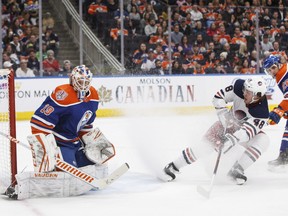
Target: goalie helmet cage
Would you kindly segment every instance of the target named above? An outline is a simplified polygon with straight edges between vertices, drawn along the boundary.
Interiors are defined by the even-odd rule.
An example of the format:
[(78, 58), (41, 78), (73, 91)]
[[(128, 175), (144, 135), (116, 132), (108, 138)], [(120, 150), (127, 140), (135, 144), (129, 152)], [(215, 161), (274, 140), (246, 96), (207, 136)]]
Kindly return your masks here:
[[(0, 131), (13, 137), (16, 137), (16, 122), (15, 103), (15, 99), (14, 76), (13, 71), (6, 69), (0, 69)], [(0, 136), (0, 192), (2, 193), (6, 190), (8, 186), (15, 183), (15, 176), (17, 172), (17, 165), (16, 144), (12, 142), (8, 139), (6, 137)]]

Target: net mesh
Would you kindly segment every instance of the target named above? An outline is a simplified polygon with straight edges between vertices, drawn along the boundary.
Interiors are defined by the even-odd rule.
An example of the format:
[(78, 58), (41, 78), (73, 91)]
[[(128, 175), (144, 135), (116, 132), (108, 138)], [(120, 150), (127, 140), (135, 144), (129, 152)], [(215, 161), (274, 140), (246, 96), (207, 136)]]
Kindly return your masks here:
[[(9, 74), (9, 70), (0, 70), (0, 131), (6, 134), (10, 134), (10, 129), (9, 108), (9, 84), (8, 80)], [(10, 141), (6, 138), (0, 135), (0, 192), (3, 193), (7, 187), (11, 184), (11, 162)]]

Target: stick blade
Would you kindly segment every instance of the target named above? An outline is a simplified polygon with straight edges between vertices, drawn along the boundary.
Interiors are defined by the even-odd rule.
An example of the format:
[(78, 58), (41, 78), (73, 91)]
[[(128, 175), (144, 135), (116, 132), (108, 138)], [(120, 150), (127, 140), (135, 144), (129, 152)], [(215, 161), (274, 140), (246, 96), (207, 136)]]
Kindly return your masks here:
[(105, 188), (119, 178), (128, 171), (130, 167), (129, 167), (128, 163), (125, 163), (123, 164), (118, 168), (111, 173), (106, 179), (100, 180), (99, 181), (99, 189), (103, 189)]
[(211, 190), (206, 190), (203, 186), (199, 186), (198, 184), (197, 188), (197, 192), (203, 196), (208, 199), (210, 198)]

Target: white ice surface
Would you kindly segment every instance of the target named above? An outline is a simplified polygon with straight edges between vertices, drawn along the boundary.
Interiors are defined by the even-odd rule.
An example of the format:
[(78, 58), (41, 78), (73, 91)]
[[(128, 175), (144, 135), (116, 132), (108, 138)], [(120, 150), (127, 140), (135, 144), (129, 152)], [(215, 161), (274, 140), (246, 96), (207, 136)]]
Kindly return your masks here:
[[(246, 172), (248, 179), (245, 185), (240, 186), (229, 183), (225, 177), (228, 167), (232, 166), (232, 159), (226, 156), (221, 159), (219, 170), (210, 199), (205, 198), (196, 192), (197, 185), (209, 186), (215, 162), (216, 154), (210, 156), (190, 166), (184, 167), (174, 182), (164, 183), (157, 179), (157, 175), (167, 163), (175, 159), (185, 147), (197, 143), (208, 128), (217, 119), (214, 113), (185, 116), (154, 116), (106, 118), (98, 118), (95, 123), (103, 132), (108, 139), (115, 145), (117, 154), (110, 163), (110, 171), (126, 161), (131, 167), (128, 173), (103, 191), (92, 191), (85, 195), (77, 197), (61, 198), (43, 198), (18, 201), (7, 200), (5, 196), (0, 196), (0, 216), (19, 216), (25, 215), (34, 216), (79, 215), (124, 216), (178, 216), (182, 215), (201, 216), (284, 216), (288, 215), (287, 205), (288, 189), (288, 173), (273, 173), (267, 170), (267, 161), (274, 159), (278, 156), (278, 151), (285, 121), (283, 119), (278, 126), (269, 126), (266, 131), (271, 140), (268, 151), (252, 166)], [(18, 160), (18, 170), (32, 170), (32, 163), (30, 152), (19, 145)], [(29, 121), (19, 121), (17, 125), (17, 138), (26, 143), (26, 137), (30, 132)]]

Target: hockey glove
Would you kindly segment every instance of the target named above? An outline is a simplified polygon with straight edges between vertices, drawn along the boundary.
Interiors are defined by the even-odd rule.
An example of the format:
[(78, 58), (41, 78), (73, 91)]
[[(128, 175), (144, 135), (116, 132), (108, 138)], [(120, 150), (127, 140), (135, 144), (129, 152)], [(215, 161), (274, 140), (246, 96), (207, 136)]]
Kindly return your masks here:
[(225, 107), (225, 108), (218, 109), (217, 112), (218, 118), (221, 123), (222, 124), (224, 128), (228, 128), (233, 126), (234, 120), (233, 122), (233, 117), (229, 109)]
[(272, 125), (278, 124), (280, 120), (285, 114), (284, 110), (279, 106), (277, 107), (275, 107), (269, 114), (269, 118), (268, 122), (271, 126)]
[(238, 143), (238, 138), (233, 135), (234, 134), (227, 133), (226, 135), (225, 133), (223, 145), (222, 146), (222, 150), (224, 154), (226, 153), (234, 146)]

